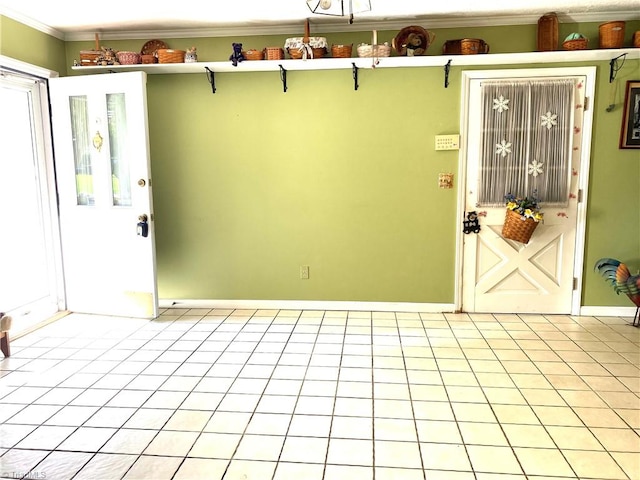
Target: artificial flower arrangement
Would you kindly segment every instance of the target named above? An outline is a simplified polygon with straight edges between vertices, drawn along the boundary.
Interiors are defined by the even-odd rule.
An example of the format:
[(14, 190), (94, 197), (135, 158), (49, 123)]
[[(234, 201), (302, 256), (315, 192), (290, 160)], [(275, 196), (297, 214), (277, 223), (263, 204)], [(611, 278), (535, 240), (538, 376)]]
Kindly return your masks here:
[(510, 193), (505, 196), (506, 208), (517, 213), (525, 219), (530, 218), (537, 222), (543, 220), (543, 214), (540, 210), (539, 201), (535, 193), (529, 197), (517, 197)]
[(503, 237), (523, 243), (528, 243), (533, 232), (543, 218), (543, 213), (540, 211), (539, 202), (535, 192), (531, 196), (517, 197), (509, 192), (505, 197), (507, 211), (506, 212), (505, 221), (502, 232)]

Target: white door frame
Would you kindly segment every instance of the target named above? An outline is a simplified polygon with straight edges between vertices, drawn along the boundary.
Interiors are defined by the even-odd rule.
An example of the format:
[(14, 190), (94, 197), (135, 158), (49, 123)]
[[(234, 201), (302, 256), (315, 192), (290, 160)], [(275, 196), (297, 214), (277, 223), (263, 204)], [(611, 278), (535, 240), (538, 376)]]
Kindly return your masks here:
[[(41, 123), (41, 131), (36, 132), (37, 138), (38, 150), (41, 154), (38, 165), (39, 172), (42, 176), (41, 185), (45, 235), (47, 239), (48, 256), (51, 260), (51, 283), (57, 302), (58, 311), (66, 310), (66, 306), (60, 237), (60, 228), (57, 204), (57, 188), (55, 180), (54, 165), (48, 91), (47, 85), (43, 82), (37, 86), (39, 99), (39, 105), (33, 105), (37, 108), (35, 112), (38, 117), (33, 120)], [(30, 77), (45, 80), (59, 76), (57, 72), (40, 67), (5, 56), (0, 55), (0, 69), (19, 76)], [(21, 309), (11, 313), (18, 316), (23, 315), (29, 315), (30, 320), (23, 330), (18, 330), (11, 335), (15, 337), (27, 333), (49, 319), (57, 312), (50, 312), (50, 307), (41, 308), (37, 307), (25, 310)], [(14, 330), (19, 327), (18, 322), (14, 322)]]
[(458, 194), (456, 216), (457, 221), (455, 295), (454, 302), (456, 311), (461, 311), (462, 307), (463, 269), (463, 226), (462, 222), (465, 210), (466, 175), (468, 151), (469, 105), (470, 85), (472, 80), (520, 77), (575, 76), (586, 76), (585, 95), (588, 99), (589, 105), (584, 112), (584, 118), (581, 151), (580, 171), (578, 177), (578, 187), (582, 193), (582, 198), (577, 207), (577, 217), (575, 255), (573, 267), (573, 276), (578, 279), (572, 295), (571, 310), (571, 315), (580, 315), (586, 227), (588, 187), (594, 99), (595, 91), (596, 67), (559, 67), (561, 68), (517, 69), (463, 71), (460, 111), (460, 129), (461, 137), (458, 166)]

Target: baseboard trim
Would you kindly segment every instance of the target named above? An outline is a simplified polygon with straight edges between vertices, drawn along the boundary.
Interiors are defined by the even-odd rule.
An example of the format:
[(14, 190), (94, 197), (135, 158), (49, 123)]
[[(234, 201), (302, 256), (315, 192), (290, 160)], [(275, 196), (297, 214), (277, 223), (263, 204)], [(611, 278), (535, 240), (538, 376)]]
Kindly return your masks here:
[(629, 317), (633, 318), (636, 312), (636, 307), (621, 307), (599, 306), (582, 306), (580, 309), (580, 316), (591, 316), (598, 317), (596, 316), (617, 317)]
[[(411, 312), (434, 313), (452, 313), (456, 311), (455, 304), (396, 302), (374, 302), (340, 301), (285, 300), (252, 300), (244, 299), (240, 300), (224, 299), (159, 299), (160, 308), (189, 308), (197, 309), (208, 308), (231, 309), (306, 310), (351, 311)], [(633, 317), (635, 313), (635, 307), (585, 306), (581, 306), (580, 311), (580, 316), (625, 317)]]
[(159, 303), (161, 308), (211, 308), (234, 309), (263, 309), (294, 310), (319, 310), (342, 311), (385, 311), (435, 313), (451, 313), (455, 311), (455, 304), (421, 303), (397, 302), (368, 302), (346, 301), (317, 301), (295, 300), (239, 300), (173, 299), (160, 299)]

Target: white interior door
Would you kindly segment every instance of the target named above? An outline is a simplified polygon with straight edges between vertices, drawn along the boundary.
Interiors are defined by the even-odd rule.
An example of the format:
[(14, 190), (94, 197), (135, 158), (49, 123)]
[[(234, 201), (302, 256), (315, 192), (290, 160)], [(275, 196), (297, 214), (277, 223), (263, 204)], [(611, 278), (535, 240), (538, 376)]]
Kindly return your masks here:
[[(557, 73), (553, 76), (563, 81), (567, 78), (573, 82), (567, 112), (557, 117), (548, 114), (544, 96), (539, 96), (538, 103), (527, 118), (518, 116), (513, 121), (520, 125), (519, 138), (504, 138), (505, 143), (490, 136), (487, 132), (487, 123), (483, 123), (483, 111), (502, 109), (505, 114), (516, 115), (516, 100), (495, 94), (496, 99), (481, 96), (481, 84), (488, 81), (481, 72), (475, 72), (476, 78), (467, 78), (466, 165), (466, 187), (464, 193), (465, 212), (476, 211), (479, 215), (481, 231), (463, 235), (463, 257), (462, 310), (470, 312), (522, 313), (552, 313), (563, 314), (578, 313), (584, 231), (585, 205), (591, 124), (591, 112), (585, 111), (587, 91), (593, 92), (594, 73), (567, 76)], [(540, 182), (546, 173), (544, 189), (560, 189), (562, 197), (551, 204), (541, 201), (545, 220), (539, 224), (528, 245), (503, 238), (502, 229), (505, 217), (504, 202), (492, 204), (482, 192), (495, 187), (496, 177), (489, 177), (487, 162), (482, 161), (483, 157), (505, 154), (520, 158), (524, 163), (522, 185), (530, 187), (529, 182)], [(536, 135), (543, 135), (564, 124), (565, 131), (564, 152), (553, 152), (565, 155), (566, 163), (562, 172), (554, 177), (546, 170), (551, 168), (545, 153), (525, 145)], [(505, 81), (525, 80), (524, 72), (513, 71)], [(538, 72), (534, 81), (549, 77), (551, 72)], [(492, 140), (496, 143), (488, 146), (492, 151), (488, 153), (486, 143)], [(524, 195), (529, 192), (509, 191), (515, 195)], [(522, 101), (533, 103), (530, 96)], [(494, 74), (505, 76), (506, 71)], [(489, 78), (495, 84), (498, 78)]]
[(64, 274), (66, 287), (67, 309), (77, 312), (148, 318), (154, 318), (158, 314), (152, 198), (147, 121), (146, 76), (144, 72), (122, 73), (59, 78), (50, 80), (52, 117), (59, 199)]

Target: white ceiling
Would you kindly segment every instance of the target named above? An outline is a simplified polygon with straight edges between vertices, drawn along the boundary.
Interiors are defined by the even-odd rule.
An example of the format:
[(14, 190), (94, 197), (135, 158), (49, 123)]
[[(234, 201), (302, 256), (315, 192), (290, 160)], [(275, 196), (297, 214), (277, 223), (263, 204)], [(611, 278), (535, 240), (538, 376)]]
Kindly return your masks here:
[(370, 25), (388, 26), (394, 22), (400, 25), (418, 24), (425, 27), (450, 26), (468, 26), (476, 24), (514, 24), (531, 23), (546, 12), (556, 12), (561, 21), (599, 21), (640, 19), (640, 0), (371, 0), (372, 11), (356, 15), (355, 25), (349, 26), (345, 18), (313, 15), (302, 0), (210, 0), (203, 2), (160, 1), (155, 4), (133, 0), (109, 0), (105, 3), (67, 0), (61, 3), (49, 0), (0, 0), (0, 13), (67, 40), (89, 38), (96, 32), (108, 33), (115, 39), (119, 35), (138, 33), (143, 37), (151, 32), (198, 31), (198, 35), (257, 34), (290, 32), (293, 25), (301, 25), (305, 18), (310, 18), (312, 25), (327, 31), (338, 31), (351, 29), (376, 28)]

